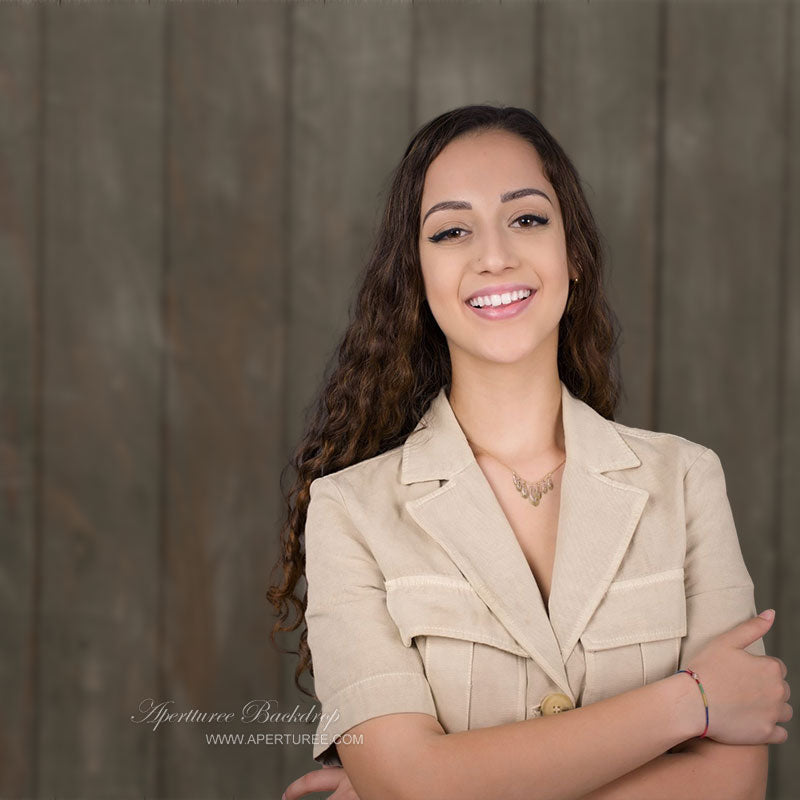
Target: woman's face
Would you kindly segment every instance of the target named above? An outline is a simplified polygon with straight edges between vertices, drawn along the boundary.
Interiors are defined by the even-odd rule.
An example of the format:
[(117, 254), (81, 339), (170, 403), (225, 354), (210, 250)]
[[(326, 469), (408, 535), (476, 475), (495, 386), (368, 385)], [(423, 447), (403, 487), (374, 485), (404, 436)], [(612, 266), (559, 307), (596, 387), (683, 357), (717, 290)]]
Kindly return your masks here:
[[(512, 364), (523, 359), (557, 355), (558, 325), (566, 305), (570, 275), (562, 217), (555, 191), (543, 173), (538, 151), (527, 141), (507, 131), (486, 131), (452, 140), (430, 164), (426, 174), (422, 197), (419, 251), (426, 296), (433, 315), (448, 340), (452, 360), (467, 357)], [(481, 297), (484, 308), (474, 308), (468, 300)]]

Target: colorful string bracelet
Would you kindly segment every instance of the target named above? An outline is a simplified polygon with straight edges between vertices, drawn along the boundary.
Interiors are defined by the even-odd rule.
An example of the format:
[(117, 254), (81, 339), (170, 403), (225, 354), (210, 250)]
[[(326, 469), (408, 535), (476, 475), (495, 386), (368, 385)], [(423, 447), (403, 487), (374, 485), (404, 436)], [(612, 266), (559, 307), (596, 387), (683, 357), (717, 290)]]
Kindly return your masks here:
[(707, 734), (709, 723), (709, 715), (707, 698), (697, 673), (689, 668), (685, 669), (680, 669), (674, 674), (678, 674), (682, 672), (686, 673), (695, 680), (700, 690), (704, 704), (705, 709), (706, 723), (704, 731), (698, 738), (704, 738)]

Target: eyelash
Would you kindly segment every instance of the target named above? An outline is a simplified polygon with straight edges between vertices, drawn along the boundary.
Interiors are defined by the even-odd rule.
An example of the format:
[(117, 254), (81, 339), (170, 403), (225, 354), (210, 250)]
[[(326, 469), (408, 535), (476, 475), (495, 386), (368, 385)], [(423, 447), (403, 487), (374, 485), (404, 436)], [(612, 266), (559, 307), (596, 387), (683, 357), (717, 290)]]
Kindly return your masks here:
[[(453, 227), (432, 236), (427, 237), (430, 242), (437, 243), (443, 239), (458, 238), (463, 238), (461, 237), (449, 237), (448, 234), (454, 231), (459, 231), (464, 229), (457, 227)], [(545, 225), (549, 222), (549, 218), (543, 214), (523, 214), (516, 218), (515, 221), (525, 218), (530, 218), (536, 220), (541, 225)], [(536, 227), (531, 225), (523, 227)]]

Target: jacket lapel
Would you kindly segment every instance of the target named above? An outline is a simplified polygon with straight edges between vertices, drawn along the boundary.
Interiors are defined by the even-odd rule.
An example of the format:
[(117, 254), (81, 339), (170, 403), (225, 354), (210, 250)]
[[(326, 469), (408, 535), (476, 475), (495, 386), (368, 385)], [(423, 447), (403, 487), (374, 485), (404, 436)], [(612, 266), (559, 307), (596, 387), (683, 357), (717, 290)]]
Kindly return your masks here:
[(561, 690), (572, 696), (564, 665), (619, 567), (649, 495), (645, 489), (615, 479), (603, 473), (639, 466), (640, 461), (611, 423), (569, 392), (562, 380), (562, 414), (565, 436), (566, 461), (562, 479), (558, 531), (548, 614), (536, 581), (508, 520), (472, 452), (442, 388), (403, 447), (401, 481), (406, 484), (424, 481), (445, 481), (429, 493), (404, 503), (409, 514), (448, 554), (492, 612)]

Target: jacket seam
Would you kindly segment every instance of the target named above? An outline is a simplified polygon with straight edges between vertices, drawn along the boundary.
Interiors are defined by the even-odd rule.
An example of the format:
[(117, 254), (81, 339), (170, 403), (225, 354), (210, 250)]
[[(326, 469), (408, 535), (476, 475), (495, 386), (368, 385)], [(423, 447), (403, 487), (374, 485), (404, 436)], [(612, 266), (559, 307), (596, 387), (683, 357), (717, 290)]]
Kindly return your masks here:
[(352, 518), (352, 516), (343, 494), (340, 487), (336, 481), (331, 481), (334, 487), (347, 514)]
[(690, 472), (695, 465), (706, 453), (710, 451), (710, 447), (705, 447), (692, 462), (685, 472), (684, 477), (684, 484)]
[(475, 591), (469, 582), (464, 579), (456, 578), (448, 576), (432, 575), (407, 575), (394, 578), (386, 579), (385, 586), (387, 590), (397, 588), (419, 586), (434, 586), (462, 592), (475, 593)]
[(595, 638), (589, 635), (585, 636), (582, 640), (584, 647), (593, 651), (601, 652), (614, 646), (629, 644), (648, 644), (652, 641), (660, 640), (663, 638), (682, 638), (683, 635), (680, 627), (678, 628), (674, 626), (654, 630), (648, 629), (645, 635), (650, 636), (650, 639), (644, 640), (636, 638), (636, 634), (628, 634), (612, 637), (605, 637)]
[(671, 582), (684, 581), (684, 567), (678, 567), (664, 571), (631, 578), (614, 581), (610, 584), (608, 589), (609, 593), (623, 592), (636, 589), (645, 586)]
[(517, 655), (522, 655), (521, 649), (515, 645), (513, 650), (508, 649), (512, 646), (510, 642), (501, 640), (485, 634), (481, 631), (475, 629), (469, 630), (462, 629), (451, 626), (444, 626), (430, 625), (421, 623), (413, 628), (418, 632), (411, 636), (411, 638), (436, 632), (456, 634), (453, 638), (457, 638), (466, 641), (483, 643), (509, 652), (513, 652)]
[[(333, 485), (340, 499), (342, 507), (343, 507), (354, 528), (358, 534), (358, 538), (375, 561), (377, 566), (377, 560), (368, 540), (360, 526), (357, 523), (355, 517), (349, 508), (345, 496), (337, 482), (333, 481)], [(385, 581), (385, 575), (383, 577)]]
[(730, 586), (719, 587), (712, 589), (710, 589), (695, 593), (686, 595), (686, 599), (689, 599), (711, 593), (717, 593), (721, 591), (744, 589), (753, 589), (755, 585), (751, 582), (746, 584)]
[(339, 695), (352, 689), (362, 684), (380, 679), (406, 676), (411, 676), (415, 678), (424, 680), (423, 676), (416, 672), (406, 671), (399, 672), (379, 673), (379, 674), (368, 676), (352, 683), (348, 684), (337, 691), (328, 702), (329, 705), (333, 704), (336, 699)]

